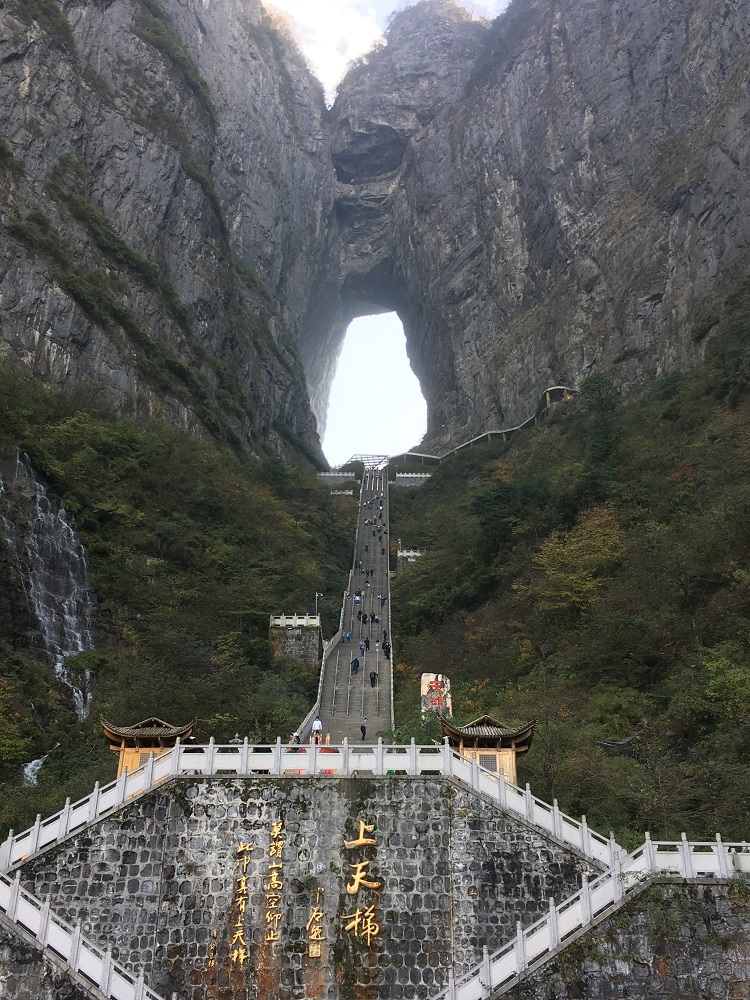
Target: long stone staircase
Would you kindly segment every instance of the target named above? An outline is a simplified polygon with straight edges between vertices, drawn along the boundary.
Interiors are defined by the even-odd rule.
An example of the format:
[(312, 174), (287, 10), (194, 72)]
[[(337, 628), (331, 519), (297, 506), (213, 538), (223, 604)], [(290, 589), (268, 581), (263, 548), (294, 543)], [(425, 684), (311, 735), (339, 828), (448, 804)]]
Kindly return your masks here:
[[(54, 964), (69, 967), (71, 977), (91, 998), (121, 1000), (163, 1000), (140, 976), (113, 961), (111, 953), (87, 941), (79, 926), (71, 926), (54, 914), (54, 899), (40, 900), (21, 887), (20, 868), (27, 859), (56, 846), (75, 832), (88, 831), (128, 806), (136, 798), (183, 775), (293, 775), (349, 777), (399, 775), (439, 775), (466, 788), (503, 812), (587, 858), (601, 874), (558, 904), (551, 900), (547, 915), (526, 928), (517, 927), (516, 937), (492, 953), (486, 947), (483, 962), (457, 982), (452, 979), (435, 997), (441, 1000), (486, 1000), (503, 994), (617, 909), (656, 877), (750, 879), (750, 855), (746, 844), (704, 843), (655, 843), (647, 836), (641, 848), (627, 855), (612, 838), (604, 838), (576, 820), (533, 796), (528, 786), (523, 790), (460, 756), (448, 746), (391, 746), (376, 734), (392, 730), (392, 663), (374, 645), (382, 642), (384, 628), (391, 636), (388, 561), (388, 499), (387, 468), (371, 467), (364, 473), (349, 597), (344, 597), (340, 629), (327, 649), (316, 708), (331, 745), (298, 747), (278, 744), (259, 753), (246, 740), (240, 745), (178, 746), (135, 771), (73, 803), (68, 800), (61, 811), (18, 835), (12, 833), (0, 847), (0, 918), (33, 939)], [(370, 639), (370, 651), (360, 655), (359, 642)], [(349, 664), (355, 656), (361, 661), (359, 671), (353, 674)], [(367, 736), (363, 739), (359, 725), (367, 718)], [(367, 623), (358, 619), (357, 610), (367, 614)], [(371, 669), (378, 675), (375, 686), (370, 681)], [(362, 601), (355, 601), (356, 590), (363, 590)], [(377, 624), (370, 619), (373, 612), (381, 618)]]
[[(345, 738), (350, 742), (372, 742), (379, 731), (390, 733), (393, 726), (392, 703), (393, 677), (392, 667), (393, 651), (388, 659), (382, 649), (385, 633), (392, 645), (390, 622), (388, 503), (388, 466), (365, 468), (362, 482), (350, 590), (343, 603), (340, 631), (327, 653), (318, 709), (324, 733), (330, 735), (331, 744), (342, 744)], [(355, 658), (359, 661), (359, 669), (352, 673), (351, 664)], [(363, 739), (360, 726), (366, 718), (366, 734)], [(369, 641), (370, 649), (361, 652), (361, 643)], [(370, 675), (373, 671), (377, 676), (373, 685)], [(378, 623), (372, 622), (372, 614), (380, 618)], [(357, 590), (364, 591), (360, 599), (356, 594)]]

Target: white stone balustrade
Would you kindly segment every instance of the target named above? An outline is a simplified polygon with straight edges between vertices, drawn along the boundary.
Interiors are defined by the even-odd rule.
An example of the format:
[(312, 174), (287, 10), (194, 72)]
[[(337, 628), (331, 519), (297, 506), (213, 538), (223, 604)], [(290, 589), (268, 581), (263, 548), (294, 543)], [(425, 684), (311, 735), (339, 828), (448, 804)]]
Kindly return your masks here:
[(320, 628), (321, 623), (319, 615), (298, 615), (286, 615), (270, 616), (270, 627), (287, 627), (292, 628), (301, 627)]
[[(538, 827), (603, 868), (605, 872), (591, 882), (584, 878), (581, 890), (556, 907), (551, 900), (549, 914), (524, 930), (494, 954), (487, 954), (476, 969), (458, 982), (450, 978), (448, 987), (438, 995), (445, 1000), (486, 1000), (492, 994), (509, 989), (518, 977), (584, 932), (591, 924), (607, 915), (628, 895), (654, 876), (671, 875), (683, 878), (715, 878), (750, 877), (750, 844), (724, 844), (719, 836), (712, 843), (671, 842), (653, 842), (647, 834), (645, 844), (626, 855), (610, 836), (608, 840), (590, 829), (584, 816), (580, 822), (533, 796), (528, 785), (523, 790), (454, 751), (446, 741), (441, 745), (385, 745), (380, 739), (376, 745), (347, 744), (328, 746), (282, 744), (250, 745), (246, 738), (243, 744), (187, 746), (178, 745), (158, 757), (151, 756), (145, 765), (105, 786), (96, 785), (92, 793), (75, 804), (67, 800), (62, 810), (18, 835), (11, 833), (0, 847), (0, 872), (121, 807), (125, 802), (178, 775), (268, 775), (356, 777), (361, 775), (438, 776), (448, 778), (497, 803), (499, 807)], [(49, 907), (20, 889), (19, 881), (0, 874), (0, 909), (35, 935), (41, 946), (48, 947), (98, 986), (109, 983), (107, 996), (124, 1000), (160, 999), (139, 980), (117, 967), (105, 953), (82, 941), (79, 929), (70, 928), (49, 912)]]
[(111, 950), (104, 951), (85, 939), (81, 933), (80, 925), (73, 927), (51, 912), (49, 902), (44, 902), (26, 892), (20, 885), (20, 875), (12, 879), (0, 874), (0, 911), (11, 921), (28, 931), (36, 940), (40, 948), (50, 950), (76, 973), (113, 1000), (162, 1000), (161, 996), (146, 986), (142, 973), (137, 976), (127, 971), (112, 959)]
[(61, 811), (43, 821), (39, 816), (31, 828), (17, 835), (12, 832), (0, 847), (0, 872), (122, 805), (127, 800), (174, 776), (187, 775), (257, 774), (348, 777), (362, 775), (443, 776), (454, 780), (494, 801), (502, 808), (535, 825), (579, 852), (603, 868), (610, 867), (620, 850), (617, 844), (590, 830), (584, 820), (580, 822), (562, 813), (554, 802), (552, 806), (534, 797), (528, 787), (522, 789), (505, 781), (503, 776), (485, 770), (454, 751), (447, 745), (418, 746), (414, 743), (400, 746), (382, 744), (326, 746), (282, 744), (254, 746), (245, 741), (241, 744), (217, 745), (211, 740), (206, 746), (179, 745), (157, 757), (152, 756), (142, 767), (101, 788), (97, 785), (89, 796), (73, 804), (68, 800)]
[(723, 879), (750, 875), (750, 846), (746, 843), (724, 844), (718, 834), (714, 842), (689, 843), (683, 834), (681, 842), (653, 842), (647, 833), (645, 843), (631, 854), (616, 858), (609, 870), (591, 882), (584, 876), (582, 889), (557, 906), (550, 900), (550, 913), (522, 931), (519, 927), (515, 938), (486, 959), (464, 978), (450, 983), (435, 1000), (484, 1000), (508, 991), (520, 976), (589, 929), (592, 923), (608, 915), (622, 900), (642, 887), (645, 882), (658, 876), (674, 876), (685, 879), (708, 878)]

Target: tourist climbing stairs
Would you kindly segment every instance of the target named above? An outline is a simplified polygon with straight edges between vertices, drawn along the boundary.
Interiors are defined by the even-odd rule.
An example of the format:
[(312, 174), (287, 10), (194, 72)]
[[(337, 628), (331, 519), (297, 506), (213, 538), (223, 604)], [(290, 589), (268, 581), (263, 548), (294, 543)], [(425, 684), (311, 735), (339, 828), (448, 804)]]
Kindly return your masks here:
[(323, 736), (333, 744), (341, 744), (346, 738), (349, 742), (375, 743), (379, 733), (389, 737), (393, 727), (392, 708), (392, 657), (390, 621), (388, 504), (388, 466), (366, 466), (362, 479), (350, 589), (344, 597), (341, 619), (341, 629), (334, 644), (327, 652), (319, 708)]

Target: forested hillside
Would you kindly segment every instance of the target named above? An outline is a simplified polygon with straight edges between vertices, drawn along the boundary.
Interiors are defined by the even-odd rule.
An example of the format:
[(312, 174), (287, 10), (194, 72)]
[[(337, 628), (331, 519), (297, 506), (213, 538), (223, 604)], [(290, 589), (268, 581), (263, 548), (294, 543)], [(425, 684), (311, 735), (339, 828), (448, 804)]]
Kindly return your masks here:
[(486, 712), (507, 720), (538, 719), (537, 735), (519, 774), (544, 799), (558, 798), (562, 807), (634, 845), (648, 828), (656, 838), (712, 838), (716, 831), (737, 838), (746, 837), (750, 784), (746, 763), (750, 747), (750, 331), (750, 284), (744, 281), (693, 317), (692, 336), (705, 345), (705, 362), (686, 374), (669, 374), (654, 382), (638, 403), (621, 401), (615, 377), (588, 377), (577, 400), (559, 405), (547, 421), (505, 445), (477, 447), (447, 460), (419, 492), (392, 494), (392, 537), (428, 552), (396, 582), (393, 601), (400, 662), (398, 666), (400, 735), (436, 735), (418, 726), (418, 677), (422, 670), (445, 672), (452, 678), (454, 715), (464, 722)]
[[(95, 595), (96, 649), (65, 661), (71, 671), (92, 671), (96, 687), (90, 719), (78, 724), (68, 690), (55, 679), (50, 663), (30, 651), (17, 619), (0, 613), (0, 782), (0, 827), (19, 827), (59, 807), (65, 795), (86, 795), (96, 780), (112, 780), (116, 761), (102, 739), (99, 716), (127, 725), (153, 714), (177, 724), (199, 717), (198, 738), (230, 739), (237, 730), (253, 739), (288, 735), (314, 702), (318, 677), (295, 661), (272, 660), (268, 635), (268, 614), (313, 611), (316, 591), (322, 592), (321, 611), (328, 634), (337, 628), (341, 592), (346, 584), (354, 526), (354, 508), (338, 506), (323, 485), (270, 455), (260, 461), (157, 425), (147, 428), (116, 417), (108, 410), (107, 396), (84, 384), (70, 395), (47, 389), (23, 372), (0, 365), (0, 423), (3, 444), (22, 448), (73, 516), (88, 557), (90, 579)], [(19, 788), (21, 763), (50, 750), (37, 788)]]

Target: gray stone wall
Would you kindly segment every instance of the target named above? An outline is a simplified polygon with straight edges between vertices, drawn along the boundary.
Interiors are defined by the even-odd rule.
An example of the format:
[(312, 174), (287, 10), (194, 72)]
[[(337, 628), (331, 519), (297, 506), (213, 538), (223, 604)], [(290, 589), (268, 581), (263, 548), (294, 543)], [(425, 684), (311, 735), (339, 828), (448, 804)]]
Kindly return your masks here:
[(90, 991), (74, 981), (65, 970), (63, 965), (50, 960), (49, 954), (45, 957), (40, 949), (31, 943), (28, 935), (14, 926), (0, 913), (0, 996), (5, 1000), (88, 1000), (100, 994), (95, 991)]
[(556, 959), (506, 994), (507, 1000), (558, 1000), (574, 996), (578, 1000), (700, 1000), (747, 1000), (750, 996), (750, 882), (740, 881), (726, 883), (703, 883), (659, 884), (651, 886), (594, 929), (564, 949)]
[(322, 642), (320, 628), (301, 627), (269, 627), (269, 640), (273, 648), (273, 656), (296, 659), (308, 665), (312, 670), (316, 670), (322, 657)]
[[(442, 778), (232, 778), (181, 778), (135, 802), (121, 812), (22, 867), (24, 885), (40, 897), (52, 892), (54, 910), (70, 921), (82, 920), (85, 935), (101, 945), (112, 943), (115, 957), (132, 970), (143, 964), (153, 987), (166, 996), (175, 990), (182, 1000), (212, 1000), (218, 989), (223, 1000), (298, 1000), (358, 998), (404, 1000), (434, 996), (452, 966), (458, 976), (479, 961), (483, 943), (495, 948), (513, 936), (517, 919), (526, 925), (545, 912), (550, 894), (559, 900), (577, 889), (588, 864), (565, 848)], [(352, 893), (358, 873), (367, 881)], [(352, 845), (362, 834), (370, 843)], [(360, 831), (360, 821), (374, 829)]]

